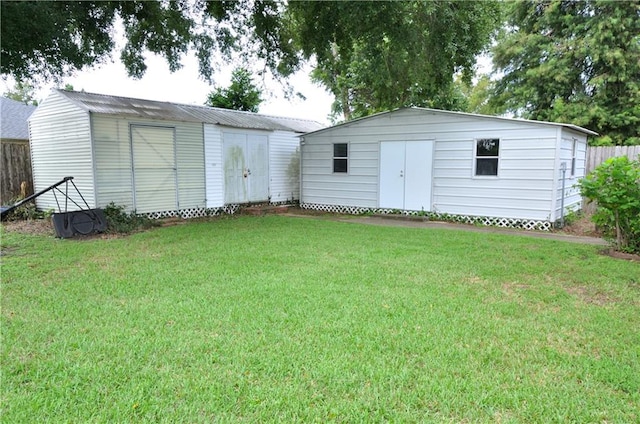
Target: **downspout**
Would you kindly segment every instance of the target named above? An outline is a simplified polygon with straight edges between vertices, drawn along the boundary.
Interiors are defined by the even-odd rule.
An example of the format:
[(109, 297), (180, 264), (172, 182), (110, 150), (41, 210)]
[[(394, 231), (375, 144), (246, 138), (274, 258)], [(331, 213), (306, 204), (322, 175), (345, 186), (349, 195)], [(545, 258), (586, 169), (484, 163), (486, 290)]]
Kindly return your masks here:
[(299, 194), (298, 205), (301, 209), (302, 208), (303, 202), (303, 146), (305, 145), (305, 141), (304, 137), (301, 136), (299, 146), (300, 146), (299, 165)]
[(565, 161), (560, 164), (560, 169), (562, 173), (562, 195), (561, 199), (560, 218), (559, 228), (563, 228), (564, 226), (564, 208), (565, 192), (566, 170), (567, 166)]

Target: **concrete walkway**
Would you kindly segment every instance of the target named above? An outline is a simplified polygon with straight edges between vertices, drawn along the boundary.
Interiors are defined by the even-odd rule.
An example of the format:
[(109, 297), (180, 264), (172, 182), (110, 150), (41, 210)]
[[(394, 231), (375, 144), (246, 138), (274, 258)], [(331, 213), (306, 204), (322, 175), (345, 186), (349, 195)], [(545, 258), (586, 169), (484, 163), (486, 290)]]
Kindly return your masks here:
[(432, 228), (498, 234), (514, 235), (527, 237), (547, 239), (575, 243), (606, 246), (609, 244), (601, 238), (582, 236), (578, 236), (560, 233), (536, 231), (531, 231), (497, 227), (481, 226), (435, 221), (406, 218), (395, 216), (383, 217), (379, 216), (321, 215), (311, 215), (291, 213), (287, 213), (286, 216), (314, 219), (323, 219), (342, 222), (382, 226), (412, 228)]

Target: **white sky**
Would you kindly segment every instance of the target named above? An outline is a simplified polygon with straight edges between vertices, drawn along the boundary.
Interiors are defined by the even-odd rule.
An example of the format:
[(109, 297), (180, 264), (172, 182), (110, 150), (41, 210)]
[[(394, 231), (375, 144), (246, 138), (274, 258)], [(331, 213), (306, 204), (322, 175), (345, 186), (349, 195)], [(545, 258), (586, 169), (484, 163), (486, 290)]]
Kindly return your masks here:
[[(164, 58), (149, 54), (146, 61), (147, 70), (143, 78), (138, 80), (128, 77), (123, 64), (117, 59), (94, 68), (78, 72), (74, 76), (63, 79), (61, 84), (43, 84), (37, 92), (36, 99), (41, 100), (46, 98), (51, 89), (71, 84), (76, 91), (85, 90), (86, 92), (180, 103), (202, 105), (213, 87), (199, 78), (197, 61), (195, 54), (191, 53), (182, 60), (183, 68), (171, 74)], [(285, 99), (282, 86), (278, 82), (270, 80), (261, 81), (257, 76), (253, 81), (263, 88), (263, 97), (265, 101), (260, 105), (259, 113), (315, 120), (328, 125), (333, 97), (323, 88), (311, 83), (309, 76), (312, 67), (308, 66), (292, 76), (289, 81), (295, 91), (305, 95), (306, 101), (296, 97)], [(214, 78), (216, 86), (227, 87), (230, 83), (230, 79), (234, 64), (215, 72)], [(14, 88), (14, 83), (12, 79), (2, 79), (2, 93)]]

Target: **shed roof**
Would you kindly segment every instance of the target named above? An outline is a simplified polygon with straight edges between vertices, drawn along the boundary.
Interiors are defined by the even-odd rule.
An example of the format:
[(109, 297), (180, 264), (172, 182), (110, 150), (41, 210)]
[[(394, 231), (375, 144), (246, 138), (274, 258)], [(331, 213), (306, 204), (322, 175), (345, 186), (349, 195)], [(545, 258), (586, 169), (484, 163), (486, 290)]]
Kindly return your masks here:
[(173, 103), (82, 92), (70, 91), (58, 89), (56, 91), (89, 112), (113, 115), (120, 115), (139, 118), (208, 123), (236, 128), (266, 130), (274, 131), (278, 130), (305, 133), (322, 129), (323, 125), (315, 121), (302, 119), (279, 117), (248, 112), (202, 106)]
[(36, 108), (36, 106), (27, 105), (21, 102), (6, 98), (0, 96), (0, 138), (4, 139), (25, 140), (29, 140), (28, 124), (27, 120)]
[(332, 126), (333, 127), (321, 128), (305, 134), (306, 135), (317, 133), (348, 125), (365, 120), (374, 119), (383, 115), (393, 114), (401, 111), (412, 110), (435, 114), (443, 114), (457, 116), (465, 116), (483, 119), (504, 120), (512, 122), (518, 122), (538, 125), (557, 126), (570, 129), (589, 135), (598, 135), (598, 133), (582, 127), (572, 124), (558, 123), (554, 122), (530, 120), (518, 118), (512, 118), (496, 116), (476, 114), (463, 112), (451, 111), (427, 108), (413, 107), (407, 107), (379, 113), (361, 118), (356, 119)]

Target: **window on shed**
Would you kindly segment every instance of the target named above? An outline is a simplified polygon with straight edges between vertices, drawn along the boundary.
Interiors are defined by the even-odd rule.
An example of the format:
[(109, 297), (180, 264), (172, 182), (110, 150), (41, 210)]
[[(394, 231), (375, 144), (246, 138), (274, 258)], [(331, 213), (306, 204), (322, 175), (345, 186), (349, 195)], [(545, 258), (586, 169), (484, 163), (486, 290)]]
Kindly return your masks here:
[(334, 143), (333, 146), (333, 173), (348, 173), (348, 143)]
[(477, 139), (476, 142), (475, 165), (475, 176), (498, 176), (499, 145), (499, 139)]
[(574, 138), (572, 141), (572, 146), (571, 172), (570, 174), (573, 178), (576, 174), (576, 170), (577, 150), (577, 145), (578, 141)]

